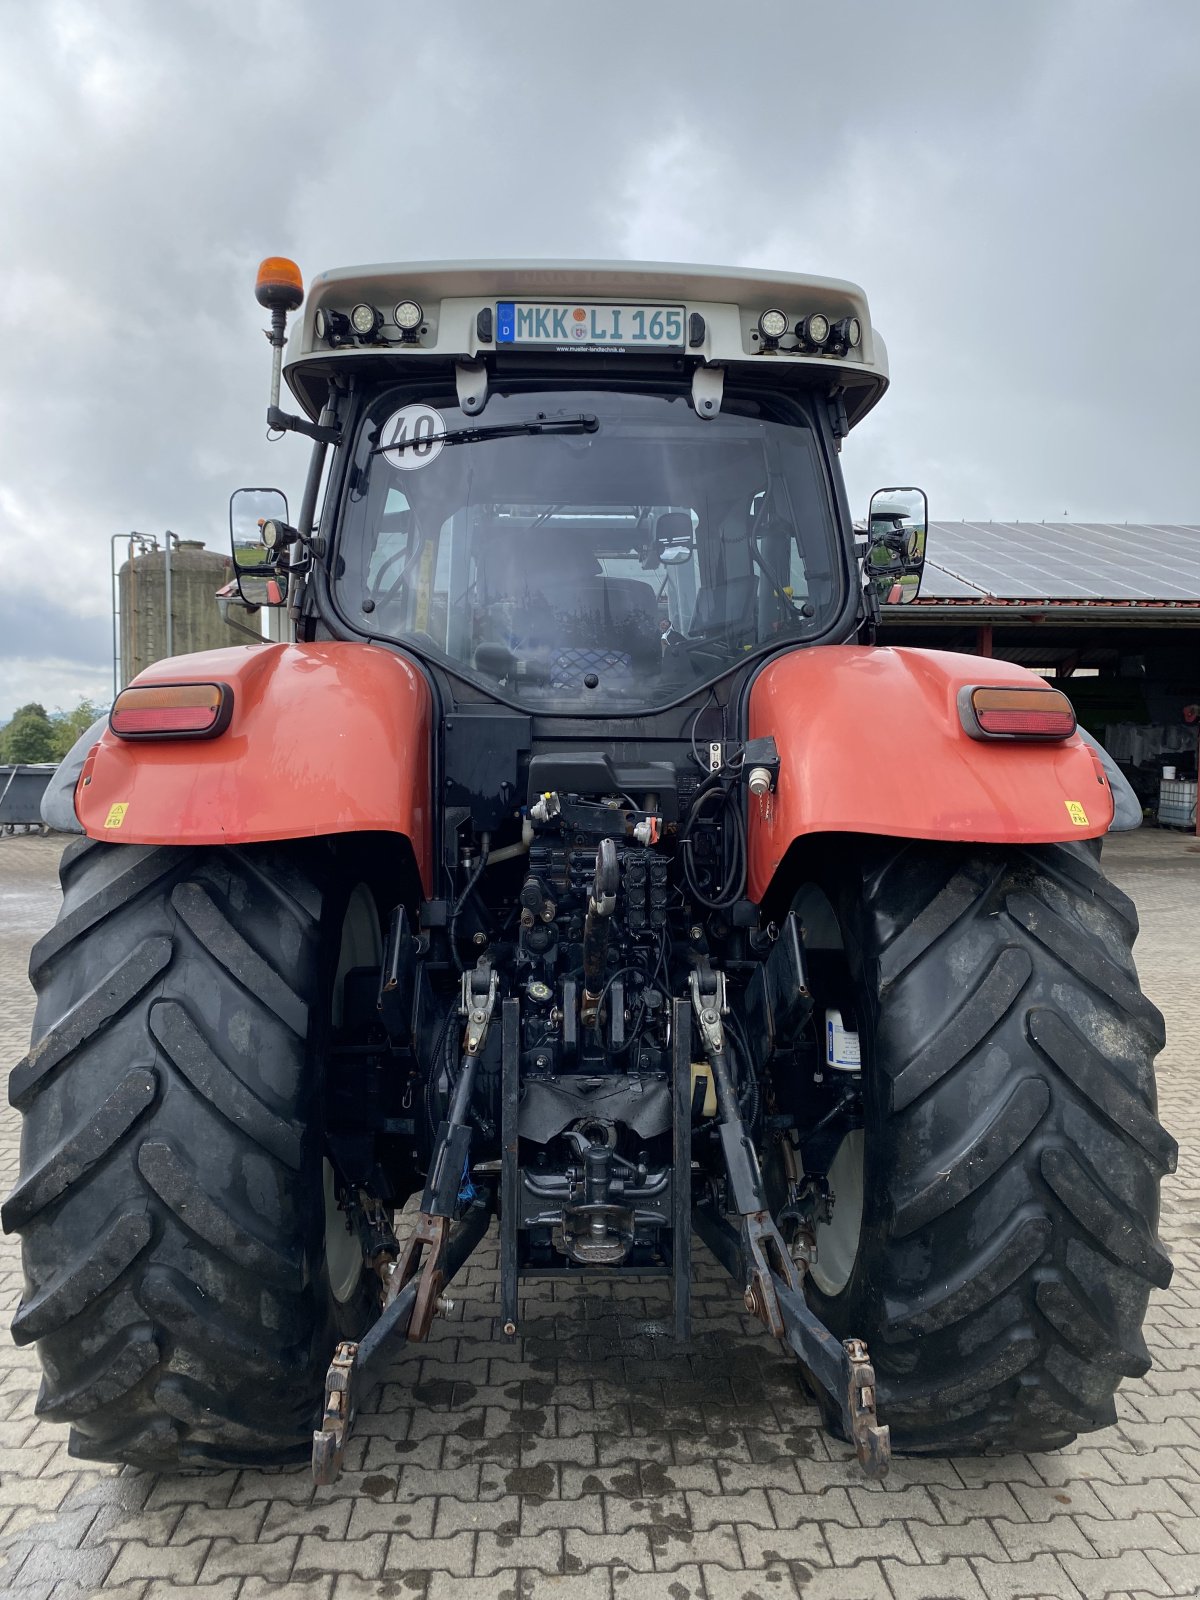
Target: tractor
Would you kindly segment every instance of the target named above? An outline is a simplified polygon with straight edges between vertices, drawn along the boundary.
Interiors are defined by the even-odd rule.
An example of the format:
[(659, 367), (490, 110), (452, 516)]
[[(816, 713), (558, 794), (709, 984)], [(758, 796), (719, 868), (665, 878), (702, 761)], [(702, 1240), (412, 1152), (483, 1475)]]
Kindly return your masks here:
[(318, 1483), (332, 1481), (380, 1357), (428, 1336), (456, 1273), (491, 1228), (499, 1258), (497, 1339), (518, 1337), (530, 1280), (662, 1278), (668, 1335), (688, 1341), (693, 1253), (711, 1251), (754, 1316), (793, 1352), (830, 1428), (876, 1476), (898, 1452), (1049, 1450), (1113, 1421), (1115, 1388), (1150, 1365), (1141, 1330), (1149, 1294), (1172, 1270), (1157, 1237), (1158, 1188), (1177, 1151), (1157, 1119), (1153, 1064), (1164, 1030), (1134, 971), (1135, 910), (1099, 865), (1121, 775), (1079, 732), (1070, 700), (1045, 678), (1002, 660), (876, 644), (882, 603), (916, 599), (929, 525), (923, 492), (881, 489), (857, 539), (838, 459), (846, 439), (888, 388), (887, 353), (860, 288), (815, 276), (623, 262), (412, 263), (326, 272), (305, 288), (294, 262), (271, 257), (256, 279), (273, 353), (268, 427), (312, 446), (297, 512), (275, 488), (238, 489), (229, 508), (246, 645), (163, 660), (138, 675), (56, 778), (59, 811), (80, 834), (63, 852), (61, 916), (33, 949), (34, 1043), (9, 1080), (23, 1123), (20, 1175), (2, 1219), (23, 1241), (24, 1287), (12, 1334), (39, 1349), (41, 1415), (69, 1422), (76, 1456), (163, 1468), (310, 1460)]

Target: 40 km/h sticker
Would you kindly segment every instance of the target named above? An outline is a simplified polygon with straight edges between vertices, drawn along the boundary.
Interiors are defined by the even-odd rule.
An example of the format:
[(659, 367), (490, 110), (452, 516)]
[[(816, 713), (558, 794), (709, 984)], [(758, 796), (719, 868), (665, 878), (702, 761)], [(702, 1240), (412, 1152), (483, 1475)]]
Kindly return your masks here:
[(404, 407), (389, 417), (380, 432), (378, 447), (389, 464), (401, 471), (417, 470), (431, 464), (444, 448), (445, 423), (441, 413), (427, 404), (415, 403)]

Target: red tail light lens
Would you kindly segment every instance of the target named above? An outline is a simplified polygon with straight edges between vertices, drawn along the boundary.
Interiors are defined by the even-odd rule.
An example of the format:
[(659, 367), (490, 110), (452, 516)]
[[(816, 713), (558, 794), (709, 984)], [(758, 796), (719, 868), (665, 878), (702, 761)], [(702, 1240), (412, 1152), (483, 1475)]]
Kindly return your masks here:
[(971, 690), (964, 704), (960, 698), (964, 727), (972, 737), (1060, 740), (1070, 737), (1076, 730), (1076, 718), (1070, 702), (1064, 694), (1054, 689), (1026, 688), (975, 687)]
[(226, 684), (193, 683), (128, 688), (119, 694), (110, 713), (109, 724), (113, 733), (124, 739), (151, 738), (211, 738), (224, 731), (232, 717), (233, 697), (231, 688)]

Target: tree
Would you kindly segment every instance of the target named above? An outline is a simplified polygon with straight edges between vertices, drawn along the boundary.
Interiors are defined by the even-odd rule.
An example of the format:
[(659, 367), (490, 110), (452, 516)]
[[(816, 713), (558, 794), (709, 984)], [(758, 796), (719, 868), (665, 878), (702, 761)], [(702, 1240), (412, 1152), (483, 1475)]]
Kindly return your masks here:
[(43, 706), (38, 703), (30, 703), (19, 708), (0, 735), (0, 761), (13, 764), (50, 762), (57, 759), (55, 729)]
[(81, 698), (76, 707), (70, 712), (55, 711), (50, 719), (54, 735), (54, 750), (51, 759), (59, 760), (63, 759), (77, 739), (108, 709), (86, 698)]

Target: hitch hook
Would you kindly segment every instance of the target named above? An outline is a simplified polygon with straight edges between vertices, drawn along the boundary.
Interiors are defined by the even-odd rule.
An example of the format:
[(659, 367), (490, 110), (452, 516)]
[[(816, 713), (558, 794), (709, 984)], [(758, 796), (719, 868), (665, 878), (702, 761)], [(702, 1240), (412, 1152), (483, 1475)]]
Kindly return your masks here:
[(343, 1465), (345, 1449), (357, 1407), (355, 1378), (359, 1345), (353, 1341), (342, 1341), (337, 1347), (326, 1376), (324, 1410), (321, 1429), (314, 1431), (312, 1453), (312, 1475), (317, 1485), (330, 1485), (337, 1479)]

